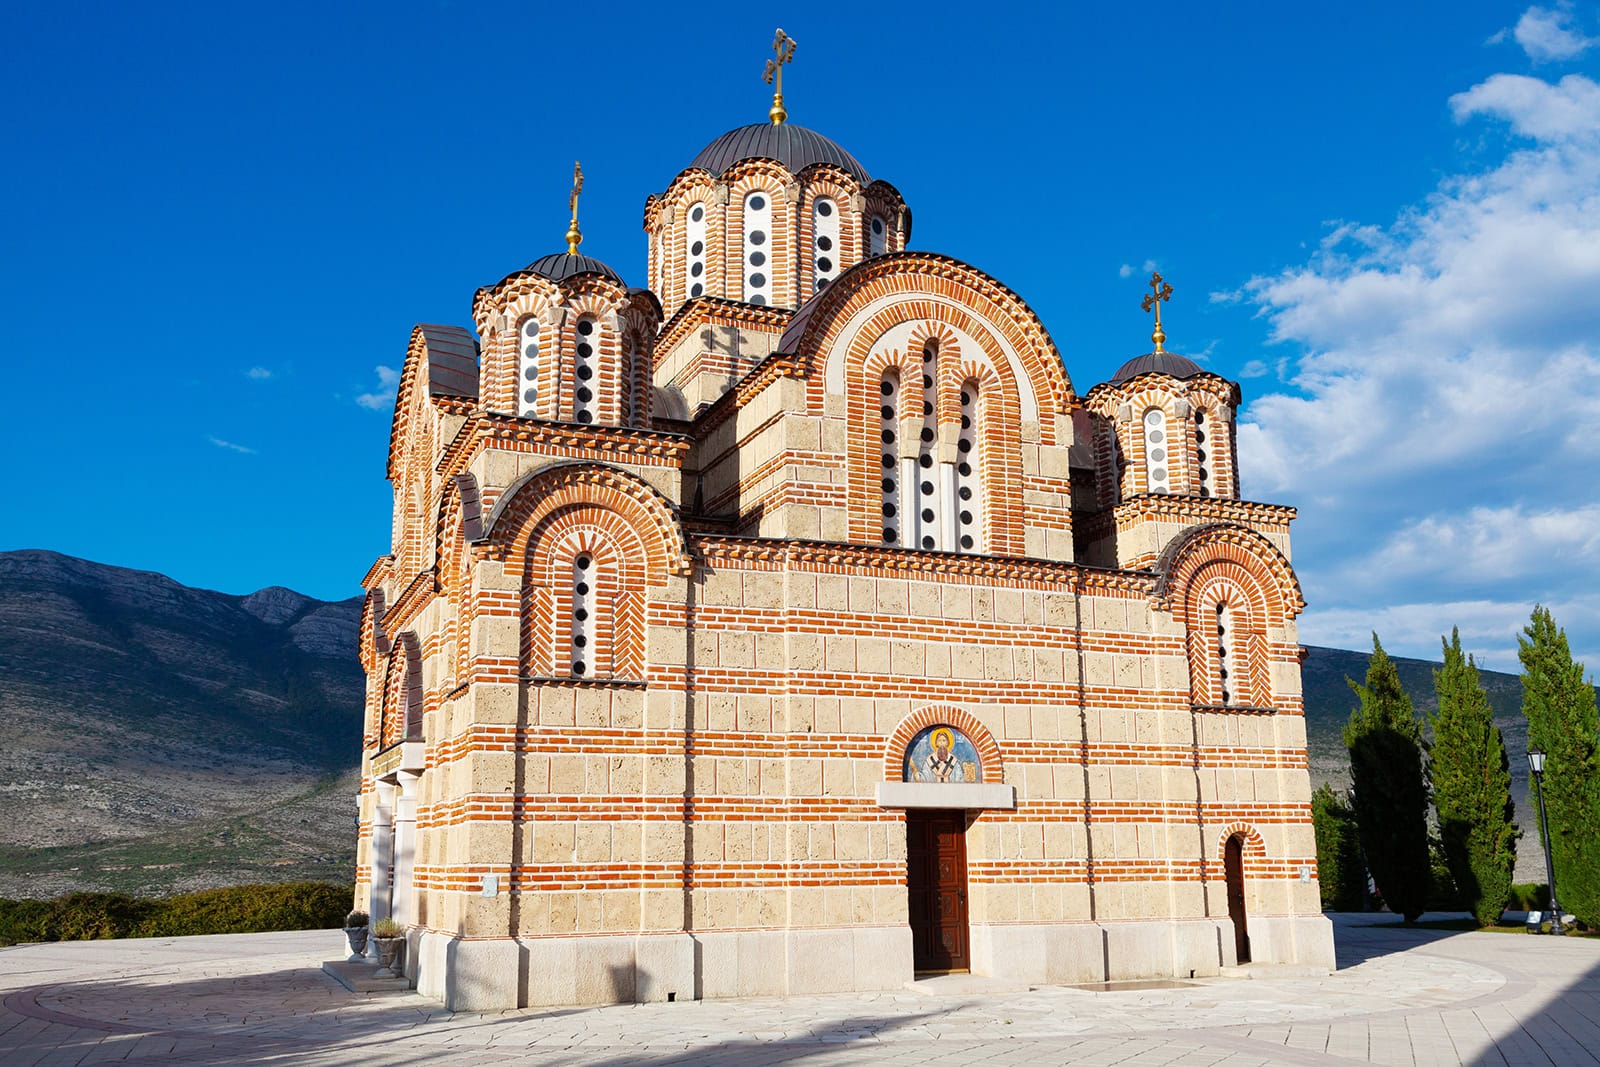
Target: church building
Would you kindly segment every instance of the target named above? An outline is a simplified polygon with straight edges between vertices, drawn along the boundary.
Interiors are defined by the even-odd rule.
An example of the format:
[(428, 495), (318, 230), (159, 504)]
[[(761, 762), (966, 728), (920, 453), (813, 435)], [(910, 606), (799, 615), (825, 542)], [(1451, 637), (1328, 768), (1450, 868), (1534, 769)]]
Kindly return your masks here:
[(912, 211), (898, 190), (830, 138), (786, 121), (780, 79), (794, 44), (779, 32), (770, 120), (717, 136), (643, 204), (648, 259), (624, 272), (581, 253), (575, 180), (568, 244), (474, 293), (469, 324), (414, 327), (395, 404), (386, 473), (394, 488), (392, 548), (366, 574), (360, 649), (367, 682), (356, 904), (408, 927), (407, 972), (419, 990), (457, 1010), (892, 989), (930, 973), (958, 971), (1037, 985), (1213, 975), (1246, 961), (1333, 967), (1332, 927), (1320, 913), (1296, 626), (1304, 601), (1289, 555), (1292, 508), (1240, 499), (1234, 428), (1240, 387), (1166, 348), (1160, 313), (1172, 287), (1152, 278), (1153, 348), (1080, 393), (1039, 316), (1004, 283), (952, 257), (910, 249)]

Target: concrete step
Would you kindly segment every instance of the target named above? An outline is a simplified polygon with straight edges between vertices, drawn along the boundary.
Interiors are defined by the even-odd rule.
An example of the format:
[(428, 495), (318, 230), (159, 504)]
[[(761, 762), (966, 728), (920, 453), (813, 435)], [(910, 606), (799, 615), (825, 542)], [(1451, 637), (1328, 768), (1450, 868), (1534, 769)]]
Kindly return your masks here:
[(1327, 977), (1331, 972), (1326, 968), (1303, 964), (1253, 963), (1238, 965), (1222, 966), (1219, 977), (1233, 979), (1249, 979), (1311, 977)]
[(1026, 982), (961, 973), (922, 976), (904, 984), (905, 989), (928, 996), (953, 996), (1028, 992), (1035, 987)]
[(375, 963), (364, 960), (360, 961), (337, 960), (324, 962), (321, 969), (350, 991), (360, 993), (391, 991), (408, 991), (412, 988), (409, 980), (403, 977), (378, 976), (379, 966)]

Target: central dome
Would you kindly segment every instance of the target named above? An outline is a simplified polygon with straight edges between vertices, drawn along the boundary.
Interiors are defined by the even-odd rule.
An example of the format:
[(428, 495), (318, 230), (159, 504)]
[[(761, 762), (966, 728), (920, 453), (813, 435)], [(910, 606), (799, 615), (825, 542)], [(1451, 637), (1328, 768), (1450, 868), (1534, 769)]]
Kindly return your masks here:
[(812, 130), (788, 123), (781, 124), (761, 123), (738, 128), (721, 135), (701, 150), (689, 166), (719, 175), (738, 161), (753, 158), (768, 158), (782, 163), (795, 175), (811, 164), (826, 163), (845, 170), (864, 186), (870, 183), (870, 177), (858, 160), (834, 141)]

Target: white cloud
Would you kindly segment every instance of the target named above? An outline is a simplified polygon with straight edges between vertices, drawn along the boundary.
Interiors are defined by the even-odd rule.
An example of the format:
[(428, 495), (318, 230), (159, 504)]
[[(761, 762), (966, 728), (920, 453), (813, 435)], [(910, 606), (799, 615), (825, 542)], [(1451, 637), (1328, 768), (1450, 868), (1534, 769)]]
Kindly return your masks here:
[(273, 372), (267, 368), (255, 366), (245, 372), (245, 376), (250, 379), (256, 381), (263, 381), (273, 378)]
[(378, 379), (378, 386), (375, 391), (358, 394), (354, 400), (358, 405), (371, 410), (384, 410), (393, 404), (400, 373), (398, 369), (380, 365), (375, 368)]
[(1126, 263), (1121, 265), (1118, 272), (1120, 277), (1125, 279), (1134, 275), (1137, 271), (1146, 274), (1153, 272), (1156, 268), (1156, 262), (1152, 259), (1148, 259), (1143, 262), (1142, 267), (1136, 268), (1130, 264)]
[(232, 451), (243, 454), (252, 455), (257, 454), (257, 450), (252, 448), (221, 439), (212, 435), (209, 439), (210, 443), (219, 448)]
[(1600, 132), (1600, 85), (1581, 75), (1568, 75), (1553, 85), (1540, 79), (1521, 75), (1499, 73), (1467, 91), (1451, 97), (1450, 104), (1456, 121), (1461, 122), (1478, 115), (1507, 119), (1518, 134), (1550, 142), (1593, 137)]
[[(1495, 117), (1536, 141), (1484, 171), (1463, 171), (1386, 227), (1337, 222), (1305, 265), (1247, 282), (1240, 293), (1269, 320), (1273, 338), (1299, 353), (1278, 377), (1292, 387), (1260, 396), (1241, 413), (1238, 440), (1246, 495), (1299, 504), (1295, 554), (1310, 601), (1302, 639), (1362, 648), (1374, 627), (1388, 640), (1387, 625), (1434, 637), (1406, 654), (1434, 656), (1437, 635), (1467, 621), (1446, 616), (1463, 605), (1498, 604), (1495, 626), (1515, 630), (1535, 602), (1573, 603), (1579, 619), (1556, 618), (1573, 632), (1574, 647), (1600, 648), (1600, 604), (1566, 596), (1600, 559), (1600, 492), (1592, 475), (1600, 447), (1600, 300), (1600, 85), (1575, 75), (1553, 83), (1501, 73), (1450, 100), (1457, 118)], [(1265, 378), (1269, 363), (1256, 360), (1242, 375)]]
[(1490, 43), (1499, 43), (1505, 39), (1508, 32), (1529, 57), (1537, 61), (1558, 60), (1574, 58), (1596, 43), (1596, 39), (1588, 37), (1571, 25), (1572, 4), (1560, 2), (1555, 9), (1533, 6), (1526, 11), (1510, 31), (1501, 31), (1490, 38)]

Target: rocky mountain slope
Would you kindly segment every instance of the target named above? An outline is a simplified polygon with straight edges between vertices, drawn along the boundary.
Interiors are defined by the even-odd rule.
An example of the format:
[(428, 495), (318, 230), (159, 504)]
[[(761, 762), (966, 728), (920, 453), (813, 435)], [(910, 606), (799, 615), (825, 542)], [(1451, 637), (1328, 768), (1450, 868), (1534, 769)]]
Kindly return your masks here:
[(241, 597), (186, 587), (162, 575), (107, 566), (44, 551), (0, 552), (0, 718), (8, 743), (0, 748), (0, 809), (12, 816), (0, 822), (0, 896), (40, 896), (77, 888), (164, 892), (251, 881), (350, 877), (363, 680), (355, 653), (361, 599), (327, 604), (278, 587)]
[[(276, 586), (244, 597), (188, 588), (159, 574), (106, 566), (43, 551), (0, 552), (0, 725), (9, 741), (0, 751), (0, 854), (0, 896), (45, 896), (80, 888), (157, 893), (257, 881), (351, 878), (354, 854), (355, 802), (363, 681), (356, 655), (360, 597), (328, 604)], [(1313, 784), (1348, 785), (1348, 759), (1339, 733), (1356, 700), (1343, 679), (1365, 677), (1367, 654), (1312, 646), (1304, 667)], [(1519, 820), (1524, 828), (1518, 878), (1542, 877), (1528, 793), (1520, 682), (1514, 674), (1483, 673), (1509, 749)], [(1433, 708), (1432, 663), (1402, 659), (1400, 673), (1419, 709)]]

